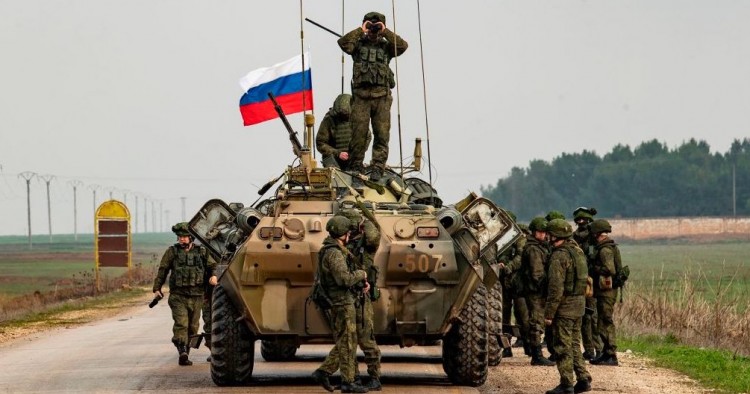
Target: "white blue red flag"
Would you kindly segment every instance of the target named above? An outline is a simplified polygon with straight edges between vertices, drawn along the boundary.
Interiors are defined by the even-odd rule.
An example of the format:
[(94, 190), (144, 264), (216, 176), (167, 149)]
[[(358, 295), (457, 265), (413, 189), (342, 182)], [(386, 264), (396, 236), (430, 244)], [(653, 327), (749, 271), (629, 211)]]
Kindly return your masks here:
[(245, 93), (240, 100), (240, 110), (245, 126), (256, 124), (278, 117), (273, 105), (268, 96), (269, 92), (273, 93), (277, 101), (282, 108), (285, 114), (289, 114), (313, 109), (313, 99), (311, 79), (311, 72), (309, 60), (309, 53), (304, 53), (305, 63), (303, 71), (302, 54), (293, 58), (269, 67), (258, 69), (250, 72), (238, 81)]

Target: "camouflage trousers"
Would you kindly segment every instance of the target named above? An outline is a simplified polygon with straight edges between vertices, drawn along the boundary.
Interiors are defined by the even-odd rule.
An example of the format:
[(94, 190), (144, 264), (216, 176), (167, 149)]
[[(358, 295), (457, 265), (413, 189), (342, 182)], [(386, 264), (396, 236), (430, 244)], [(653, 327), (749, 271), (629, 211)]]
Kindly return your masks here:
[[(364, 360), (367, 366), (367, 371), (369, 376), (376, 379), (380, 378), (380, 367), (381, 352), (375, 340), (373, 322), (373, 307), (369, 297), (365, 297), (365, 301), (364, 308), (355, 305), (357, 342), (364, 354)], [(339, 354), (338, 345), (334, 345), (325, 360), (320, 369), (329, 374), (333, 374), (339, 367), (338, 360)]]
[(580, 331), (581, 323), (581, 318), (569, 318), (556, 316), (553, 320), (552, 328), (554, 340), (554, 348), (556, 355), (556, 363), (560, 377), (560, 384), (568, 386), (573, 386), (577, 380), (585, 380), (590, 378), (591, 376), (587, 370), (580, 350), (581, 342), (581, 335)]
[(173, 327), (173, 336), (172, 341), (176, 346), (183, 345), (188, 345), (189, 337), (197, 334), (200, 326), (200, 317), (203, 300), (203, 296), (192, 296), (170, 293), (168, 300), (168, 304), (171, 308), (172, 316), (174, 322)]
[(526, 299), (522, 297), (517, 297), (510, 288), (510, 286), (503, 286), (502, 303), (502, 318), (503, 324), (509, 324), (511, 320), (511, 311), (515, 320), (515, 324), (519, 327), (521, 339), (526, 340), (529, 330), (529, 312), (527, 306)]
[(586, 311), (582, 319), (582, 325), (581, 330), (583, 347), (585, 351), (594, 354), (597, 352), (601, 352), (603, 348), (603, 344), (599, 335), (598, 325), (597, 302), (595, 297), (587, 297), (585, 303)]
[(203, 333), (209, 334), (209, 337), (205, 338), (205, 346), (209, 348), (211, 347), (210, 342), (210, 337), (212, 326), (212, 300), (213, 290), (215, 286), (210, 286), (208, 290), (204, 293), (203, 300), (202, 312), (203, 328)]
[(603, 346), (603, 353), (615, 356), (617, 347), (614, 320), (614, 310), (616, 299), (616, 292), (614, 296), (601, 296), (596, 298), (597, 302), (598, 324), (599, 333)]
[(330, 311), (330, 323), (333, 333), (335, 344), (319, 369), (323, 370), (330, 373), (334, 373), (337, 369), (341, 371), (342, 383), (353, 383), (357, 369), (356, 351), (357, 345), (356, 314), (354, 304), (341, 305), (333, 306)]
[(527, 339), (528, 344), (533, 348), (541, 346), (541, 337), (545, 330), (544, 319), (545, 298), (537, 294), (530, 294), (525, 297), (529, 313), (529, 329)]
[(390, 93), (380, 97), (367, 97), (366, 92), (354, 92), (351, 102), (351, 112), (350, 119), (352, 127), (352, 138), (350, 142), (350, 154), (351, 168), (361, 167), (369, 144), (369, 126), (371, 122), (374, 137), (371, 164), (382, 169), (385, 165), (388, 158), (391, 121), (391, 116), (390, 112), (393, 99)]

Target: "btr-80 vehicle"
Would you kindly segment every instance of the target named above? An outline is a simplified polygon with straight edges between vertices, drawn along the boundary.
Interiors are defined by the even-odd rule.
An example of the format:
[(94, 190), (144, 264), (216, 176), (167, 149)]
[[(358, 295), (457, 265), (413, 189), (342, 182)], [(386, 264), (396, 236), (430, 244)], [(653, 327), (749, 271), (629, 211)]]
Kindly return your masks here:
[(323, 314), (309, 297), (318, 263), (318, 253), (326, 236), (326, 223), (342, 208), (357, 209), (381, 229), (381, 241), (373, 261), (379, 272), (376, 285), (382, 296), (373, 302), (375, 335), (378, 344), (408, 346), (442, 343), (442, 364), (447, 375), (454, 384), (476, 386), (485, 383), (488, 367), (488, 343), (499, 337), (499, 321), (489, 321), (487, 292), (497, 280), (497, 270), (492, 267), (495, 253), (501, 252), (522, 235), (508, 214), (490, 201), (472, 194), (453, 205), (444, 205), (430, 184), (416, 177), (405, 177), (400, 174), (419, 171), (421, 164), (421, 148), (417, 139), (413, 164), (399, 173), (390, 169), (377, 183), (334, 168), (319, 168), (310, 153), (312, 120), (306, 118), (306, 144), (302, 147), (277, 104), (277, 109), (287, 129), (301, 164), (288, 167), (280, 177), (268, 183), (259, 193), (264, 194), (273, 184), (280, 183), (274, 196), (251, 207), (209, 200), (190, 221), (191, 233), (207, 247), (213, 258), (228, 265), (214, 291), (211, 336), (211, 376), (216, 385), (240, 385), (250, 382), (253, 370), (255, 341), (260, 340), (263, 359), (271, 361), (291, 359), (301, 344), (333, 343), (332, 333)]

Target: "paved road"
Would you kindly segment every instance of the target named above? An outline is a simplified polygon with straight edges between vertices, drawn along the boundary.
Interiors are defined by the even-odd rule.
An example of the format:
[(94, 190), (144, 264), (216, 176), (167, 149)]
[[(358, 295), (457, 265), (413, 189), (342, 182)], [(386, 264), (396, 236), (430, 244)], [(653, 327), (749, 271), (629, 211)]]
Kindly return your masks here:
[[(165, 301), (153, 309), (143, 308), (128, 311), (116, 317), (74, 328), (50, 331), (0, 348), (0, 392), (74, 392), (97, 393), (144, 391), (191, 393), (218, 392), (296, 393), (301, 392), (326, 392), (309, 378), (310, 373), (321, 363), (330, 346), (312, 345), (300, 347), (295, 361), (270, 363), (260, 357), (259, 342), (256, 342), (256, 358), (252, 385), (248, 387), (220, 388), (214, 385), (210, 377), (207, 348), (196, 350), (190, 355), (195, 364), (189, 367), (178, 366), (176, 351), (169, 341), (171, 337), (171, 320), (168, 307)], [(473, 388), (451, 386), (442, 370), (439, 347), (417, 347), (409, 349), (388, 346), (382, 348), (383, 354), (382, 380), (385, 392), (431, 393), (437, 390), (448, 393), (477, 393)], [(361, 374), (366, 375), (364, 364), (360, 363)]]

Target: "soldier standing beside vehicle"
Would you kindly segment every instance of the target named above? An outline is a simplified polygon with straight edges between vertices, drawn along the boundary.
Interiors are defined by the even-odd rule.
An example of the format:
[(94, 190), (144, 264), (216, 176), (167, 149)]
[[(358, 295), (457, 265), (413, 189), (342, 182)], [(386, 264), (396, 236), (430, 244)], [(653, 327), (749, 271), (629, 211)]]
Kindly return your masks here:
[(197, 334), (199, 329), (201, 311), (205, 289), (203, 282), (207, 280), (210, 285), (216, 285), (215, 263), (208, 259), (208, 254), (206, 248), (194, 245), (192, 236), (188, 230), (188, 223), (182, 222), (173, 226), (172, 230), (177, 236), (178, 243), (171, 246), (164, 253), (154, 282), (153, 289), (154, 294), (163, 297), (161, 289), (169, 274), (170, 295), (168, 302), (171, 309), (174, 323), (172, 341), (179, 353), (178, 365), (193, 365), (189, 358), (189, 338)]
[[(544, 317), (546, 326), (552, 326), (557, 367), (560, 374), (560, 384), (545, 393), (550, 394), (579, 393), (591, 390), (591, 376), (586, 369), (580, 349), (580, 335), (581, 319), (584, 313), (586, 284), (588, 272), (585, 256), (576, 243), (571, 238), (573, 234), (572, 226), (566, 221), (561, 219), (553, 219), (548, 224), (547, 228), (552, 248), (547, 275), (548, 283)], [(574, 387), (573, 378), (578, 379)]]
[[(511, 327), (510, 323), (511, 315), (515, 318), (515, 322), (519, 329), (520, 333), (515, 343), (521, 342), (527, 355), (530, 353), (525, 343), (529, 328), (529, 315), (525, 299), (519, 292), (520, 288), (517, 276), (517, 272), (521, 265), (521, 257), (526, 241), (527, 237), (521, 237), (516, 242), (497, 257), (499, 263), (500, 277), (502, 288), (502, 312), (503, 334), (511, 334)], [(503, 348), (502, 357), (512, 357), (513, 355), (511, 348)], [(508, 214), (515, 223), (516, 217), (514, 213), (507, 211)]]
[[(335, 167), (346, 171), (350, 169), (350, 145), (352, 137), (352, 127), (350, 119), (351, 111), (351, 102), (352, 96), (348, 94), (340, 94), (335, 100), (333, 105), (325, 115), (318, 129), (318, 133), (316, 137), (316, 146), (322, 157), (322, 162), (325, 167)], [(366, 145), (370, 145), (371, 135), (368, 128), (366, 139)]]
[[(582, 319), (582, 325), (581, 329), (583, 349), (584, 349), (583, 357), (588, 360), (594, 359), (600, 356), (602, 351), (603, 345), (598, 330), (598, 319), (596, 311), (596, 298), (592, 295), (587, 295), (585, 301), (585, 313)], [(573, 211), (574, 222), (578, 225), (572, 237), (582, 249), (586, 257), (589, 270), (589, 278), (593, 277), (592, 267), (593, 255), (593, 241), (590, 233), (589, 226), (597, 212), (595, 208), (580, 207)]]
[[(374, 261), (374, 256), (380, 244), (380, 230), (370, 221), (364, 219), (360, 213), (353, 209), (344, 209), (337, 212), (337, 217), (345, 217), (351, 222), (350, 229), (350, 238), (346, 246), (350, 253), (349, 257), (350, 271), (362, 270), (366, 272), (370, 286), (370, 291), (366, 293), (358, 292), (355, 296), (356, 329), (358, 343), (364, 354), (364, 359), (370, 379), (365, 387), (372, 391), (380, 391), (382, 387), (380, 381), (380, 359), (381, 353), (374, 336), (374, 316), (372, 302), (378, 299), (380, 295), (377, 286), (377, 267), (373, 265)], [(319, 369), (331, 376), (338, 368), (337, 350), (335, 346)]]
[[(553, 344), (554, 342), (552, 326), (546, 326), (545, 329), (544, 340), (546, 343), (547, 348), (550, 354), (549, 360), (554, 361), (556, 360), (556, 356)], [(545, 218), (549, 224), (550, 220), (559, 219), (565, 220), (565, 216), (562, 212), (555, 210), (551, 210), (546, 214)]]
[(526, 303), (528, 307), (530, 317), (529, 322), (529, 332), (526, 339), (531, 355), (531, 365), (542, 366), (552, 366), (556, 364), (542, 356), (541, 337), (544, 332), (544, 310), (546, 290), (546, 274), (549, 251), (546, 245), (547, 229), (547, 221), (542, 217), (536, 217), (530, 223), (529, 228), (530, 232), (521, 257), (521, 266), (518, 275), (523, 285)]
[(338, 39), (339, 47), (353, 58), (353, 72), (351, 84), (352, 95), (351, 110), (351, 120), (353, 132), (349, 153), (352, 170), (362, 172), (364, 159), (368, 146), (369, 123), (372, 123), (374, 138), (371, 164), (374, 168), (369, 176), (376, 181), (382, 176), (388, 156), (391, 120), (390, 113), (392, 102), (391, 90), (395, 85), (395, 77), (389, 66), (391, 59), (402, 54), (408, 47), (407, 42), (386, 27), (386, 18), (382, 13), (370, 12), (364, 16), (362, 25)]
[(355, 383), (355, 374), (357, 370), (356, 350), (357, 344), (356, 318), (355, 307), (355, 296), (351, 290), (353, 286), (361, 282), (365, 283), (362, 292), (367, 292), (371, 289), (367, 279), (367, 273), (362, 270), (350, 271), (347, 262), (347, 251), (345, 247), (349, 239), (350, 231), (350, 221), (342, 216), (335, 216), (325, 225), (329, 235), (324, 241), (319, 254), (318, 272), (321, 287), (331, 302), (330, 316), (335, 345), (320, 368), (313, 372), (312, 377), (327, 390), (332, 392), (333, 388), (329, 380), (330, 374), (323, 369), (330, 359), (341, 372), (342, 385), (340, 390), (344, 393), (359, 393), (368, 392), (367, 388)]
[(614, 309), (617, 293), (617, 289), (614, 278), (616, 274), (617, 267), (621, 265), (619, 247), (607, 234), (612, 232), (610, 222), (599, 218), (591, 223), (590, 230), (596, 242), (593, 266), (593, 274), (594, 288), (597, 306), (599, 333), (603, 344), (603, 350), (601, 356), (591, 361), (592, 364), (618, 366), (616, 350), (617, 348), (614, 321)]

